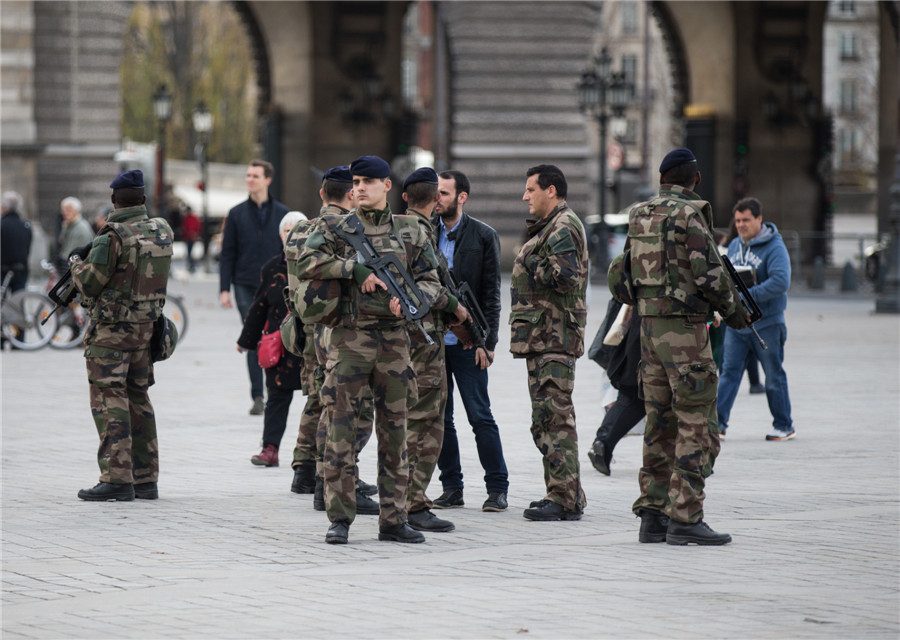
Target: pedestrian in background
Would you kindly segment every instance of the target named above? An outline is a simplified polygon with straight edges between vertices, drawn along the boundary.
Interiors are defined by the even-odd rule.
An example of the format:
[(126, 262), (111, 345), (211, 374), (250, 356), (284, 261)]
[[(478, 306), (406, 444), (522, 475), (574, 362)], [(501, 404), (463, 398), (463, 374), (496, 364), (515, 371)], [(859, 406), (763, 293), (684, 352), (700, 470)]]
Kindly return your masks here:
[(22, 196), (14, 191), (7, 191), (2, 194), (2, 217), (0, 217), (0, 256), (2, 277), (4, 281), (8, 273), (13, 272), (9, 285), (9, 292), (13, 292), (23, 289), (27, 286), (29, 271), (28, 264), (32, 239), (32, 229), (30, 223), (23, 218), (24, 205)]
[(68, 258), (73, 251), (91, 243), (94, 237), (94, 231), (91, 225), (82, 215), (83, 208), (80, 200), (74, 197), (66, 197), (61, 202), (61, 210), (62, 226), (58, 241), (58, 249), (55, 264), (60, 274), (66, 270)]
[[(251, 463), (258, 466), (279, 467), (278, 451), (286, 426), (290, 406), (295, 391), (302, 387), (302, 359), (285, 350), (279, 361), (273, 366), (265, 370), (267, 392), (261, 452), (251, 457)], [(283, 291), (287, 284), (287, 267), (283, 251), (265, 263), (261, 269), (259, 285), (244, 320), (243, 329), (237, 341), (237, 352), (242, 353), (255, 350), (264, 334), (280, 333), (281, 321), (289, 314)], [(308, 218), (300, 212), (292, 211), (285, 214), (279, 225), (279, 233), (283, 243), (295, 224)]]
[(588, 253), (586, 232), (579, 218), (566, 204), (567, 182), (561, 170), (553, 165), (540, 165), (528, 169), (524, 199), (534, 219), (527, 221), (528, 238), (515, 260), (511, 278), (511, 351), (514, 358), (526, 358), (529, 391), (532, 407), (531, 432), (536, 446), (542, 455), (546, 494), (544, 499), (533, 502), (523, 515), (526, 519), (548, 521), (581, 519), (586, 501), (581, 485), (574, 406), (572, 400), (576, 361), (583, 353), (588, 271)]
[(501, 304), (500, 281), (500, 246), (498, 236), (494, 229), (464, 212), (463, 208), (469, 196), (470, 184), (466, 175), (458, 171), (445, 171), (438, 176), (438, 194), (432, 222), (438, 238), (438, 246), (457, 282), (468, 284), (487, 321), (488, 331), (484, 348), (466, 348), (451, 331), (444, 337), (447, 389), (443, 443), (438, 463), (443, 494), (433, 502), (436, 508), (455, 508), (464, 506), (464, 487), (457, 432), (454, 421), (454, 380), (459, 389), (468, 421), (474, 433), (479, 460), (484, 471), (484, 480), (488, 496), (482, 506), (483, 511), (498, 512), (507, 510), (508, 475), (498, 426), (492, 414), (488, 389), (488, 369), (493, 362), (498, 335)]
[(186, 247), (186, 254), (188, 269), (190, 273), (195, 273), (196, 265), (193, 255), (193, 247), (196, 241), (200, 239), (202, 222), (189, 206), (185, 211), (181, 221), (181, 229), (182, 239), (185, 243)]
[(752, 268), (757, 283), (749, 288), (751, 295), (760, 307), (762, 318), (753, 325), (769, 349), (763, 349), (750, 330), (729, 328), (725, 335), (720, 393), (718, 399), (718, 423), (720, 434), (726, 433), (732, 407), (750, 354), (754, 354), (762, 366), (765, 376), (765, 390), (770, 412), (773, 418), (772, 429), (766, 436), (767, 441), (785, 441), (795, 437), (787, 379), (783, 366), (787, 329), (784, 315), (791, 278), (791, 265), (787, 249), (775, 224), (763, 220), (761, 203), (755, 198), (745, 198), (736, 203), (732, 212), (739, 236), (729, 244), (728, 255), (734, 265)]
[[(242, 321), (245, 317), (258, 287), (260, 271), (264, 263), (282, 252), (283, 246), (278, 230), (279, 223), (288, 210), (286, 206), (272, 198), (269, 189), (274, 173), (273, 164), (263, 160), (252, 160), (247, 168), (245, 181), (249, 194), (248, 199), (230, 210), (225, 220), (220, 259), (220, 304), (227, 309), (233, 307), (230, 291), (233, 285), (235, 301)], [(247, 365), (251, 386), (250, 392), (253, 401), (250, 411), (250, 415), (262, 415), (265, 410), (263, 394), (263, 377), (255, 349), (247, 351)]]
[(159, 458), (155, 414), (147, 391), (154, 382), (154, 368), (150, 352), (150, 342), (156, 320), (162, 313), (172, 256), (173, 232), (164, 218), (148, 218), (142, 171), (132, 170), (118, 175), (110, 185), (115, 209), (93, 242), (87, 257), (83, 258), (76, 253), (69, 259), (73, 281), (89, 313), (90, 323), (84, 339), (91, 408), (100, 441), (97, 457), (100, 470), (99, 483), (92, 488), (80, 490), (77, 497), (87, 501), (126, 501), (158, 498)]

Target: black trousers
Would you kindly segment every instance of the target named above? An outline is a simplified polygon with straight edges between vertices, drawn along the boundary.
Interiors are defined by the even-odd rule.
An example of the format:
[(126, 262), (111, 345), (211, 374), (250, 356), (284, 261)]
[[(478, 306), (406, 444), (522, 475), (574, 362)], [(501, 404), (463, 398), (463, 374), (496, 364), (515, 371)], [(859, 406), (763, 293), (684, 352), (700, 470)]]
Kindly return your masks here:
[(643, 400), (620, 391), (616, 401), (606, 414), (596, 434), (596, 439), (604, 443), (607, 456), (611, 457), (613, 451), (618, 442), (646, 415), (645, 405)]
[(274, 386), (268, 388), (268, 396), (265, 406), (263, 441), (263, 445), (272, 444), (279, 448), (285, 430), (290, 406), (294, 393), (294, 389), (282, 389)]

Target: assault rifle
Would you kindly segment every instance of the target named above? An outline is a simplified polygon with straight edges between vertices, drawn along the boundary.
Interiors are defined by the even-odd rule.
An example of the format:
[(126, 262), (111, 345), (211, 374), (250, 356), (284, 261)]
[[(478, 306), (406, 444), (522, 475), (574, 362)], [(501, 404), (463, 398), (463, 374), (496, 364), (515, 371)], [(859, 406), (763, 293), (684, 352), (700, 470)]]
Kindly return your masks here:
[(444, 284), (451, 294), (455, 296), (459, 302), (468, 312), (469, 316), (467, 320), (462, 323), (463, 328), (467, 331), (474, 346), (483, 349), (489, 362), (493, 362), (486, 347), (486, 342), (489, 332), (489, 326), (485, 316), (470, 286), (467, 282), (458, 283), (449, 267), (444, 254), (438, 251), (438, 258), (441, 264), (442, 271), (447, 280)]
[[(395, 254), (380, 256), (366, 237), (362, 223), (354, 213), (346, 217), (343, 223), (336, 228), (337, 233), (357, 251), (359, 263), (369, 267), (386, 286), (390, 295), (399, 299), (402, 313), (406, 320), (416, 325), (425, 337), (428, 344), (433, 345), (434, 341), (423, 328), (422, 320), (430, 311), (430, 304), (402, 263)], [(398, 283), (397, 277), (403, 284)]]
[(65, 308), (76, 298), (78, 291), (72, 278), (71, 269), (67, 269), (47, 294), (50, 299), (56, 304), (53, 310), (42, 318), (40, 324), (43, 325), (55, 314), (61, 309)]
[(737, 272), (727, 255), (721, 255), (722, 261), (728, 272), (731, 279), (738, 291), (743, 305), (750, 314), (749, 327), (762, 349), (767, 350), (767, 345), (758, 333), (753, 324), (762, 318), (762, 313), (760, 308), (750, 293), (744, 281)]

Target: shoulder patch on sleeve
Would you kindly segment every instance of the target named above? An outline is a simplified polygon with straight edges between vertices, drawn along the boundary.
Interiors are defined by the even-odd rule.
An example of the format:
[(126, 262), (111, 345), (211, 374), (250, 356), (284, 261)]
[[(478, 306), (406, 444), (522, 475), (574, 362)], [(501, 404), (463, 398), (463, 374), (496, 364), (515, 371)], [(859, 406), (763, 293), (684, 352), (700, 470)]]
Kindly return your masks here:
[(576, 246), (570, 229), (566, 228), (562, 228), (556, 234), (555, 232), (548, 241), (549, 246), (553, 254), (561, 254), (576, 251)]
[(109, 261), (109, 254), (110, 238), (108, 234), (104, 234), (95, 238), (87, 261), (99, 265), (106, 265)]

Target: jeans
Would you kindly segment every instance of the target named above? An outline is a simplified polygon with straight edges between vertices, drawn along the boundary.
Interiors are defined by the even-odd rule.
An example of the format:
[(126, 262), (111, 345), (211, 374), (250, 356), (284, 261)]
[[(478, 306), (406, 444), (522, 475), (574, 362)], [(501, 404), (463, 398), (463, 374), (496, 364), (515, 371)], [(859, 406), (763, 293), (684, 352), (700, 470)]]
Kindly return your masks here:
[(454, 378), (459, 388), (468, 420), (474, 432), (479, 459), (485, 473), (484, 478), (488, 493), (495, 492), (506, 493), (508, 489), (508, 473), (503, 454), (498, 425), (492, 415), (488, 393), (488, 372), (475, 365), (475, 349), (465, 349), (459, 344), (446, 347), (445, 363), (447, 374), (448, 393), (445, 411), (445, 424), (442, 449), (438, 462), (441, 483), (445, 491), (464, 488), (457, 435), (453, 419), (453, 400)]
[(770, 412), (773, 418), (773, 428), (787, 432), (792, 430), (791, 408), (786, 374), (783, 368), (784, 346), (787, 331), (785, 324), (774, 324), (757, 331), (769, 347), (764, 351), (751, 333), (742, 333), (731, 329), (727, 331), (724, 344), (724, 362), (719, 384), (717, 405), (719, 428), (723, 433), (727, 428), (732, 407), (740, 386), (750, 352), (754, 353), (762, 366), (765, 377), (765, 390)]
[[(259, 365), (257, 352), (255, 349), (247, 352), (247, 365), (249, 376), (251, 383), (251, 398), (263, 397), (263, 374), (262, 369)], [(242, 323), (246, 317), (248, 311), (253, 301), (256, 290), (256, 288), (251, 286), (234, 283), (234, 296), (236, 305), (240, 314)]]

